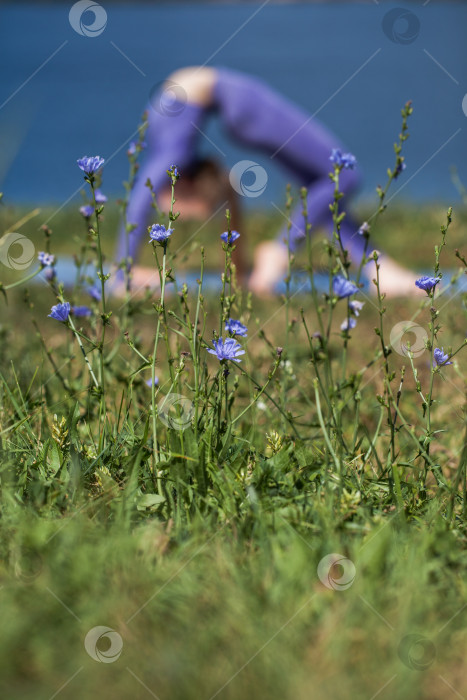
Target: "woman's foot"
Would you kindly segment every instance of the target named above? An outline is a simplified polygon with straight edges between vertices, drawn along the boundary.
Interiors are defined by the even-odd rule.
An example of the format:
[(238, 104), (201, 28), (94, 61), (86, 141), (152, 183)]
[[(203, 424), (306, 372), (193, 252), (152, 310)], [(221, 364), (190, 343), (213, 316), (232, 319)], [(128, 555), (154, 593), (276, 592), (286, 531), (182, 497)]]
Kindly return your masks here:
[[(386, 297), (419, 296), (421, 291), (415, 285), (415, 281), (417, 277), (416, 273), (399, 265), (395, 260), (386, 255), (380, 255), (378, 261), (380, 266), (379, 275), (379, 282), (380, 292), (385, 294)], [(376, 268), (374, 262), (369, 262), (363, 269), (363, 273), (367, 279), (370, 285), (370, 293), (376, 296), (376, 287), (372, 280), (376, 278)]]
[(168, 91), (172, 90), (178, 98), (189, 103), (196, 104), (204, 106), (209, 105), (212, 99), (212, 94), (217, 78), (217, 72), (215, 68), (202, 66), (190, 66), (175, 71), (168, 77), (164, 87)]
[[(254, 268), (249, 281), (249, 289), (259, 296), (271, 296), (274, 292), (276, 285), (286, 275), (288, 264), (288, 256), (286, 248), (279, 241), (268, 241), (256, 246)], [(379, 260), (380, 267), (379, 274), (381, 292), (386, 294), (386, 297), (417, 296), (424, 295), (415, 285), (416, 273), (400, 265), (393, 259), (386, 255), (380, 255)], [(376, 276), (375, 264), (371, 262), (364, 267), (363, 272), (370, 285), (370, 293), (376, 296), (376, 287), (373, 282)]]
[(287, 250), (279, 241), (267, 241), (260, 244), (256, 247), (254, 258), (254, 268), (249, 281), (249, 289), (257, 295), (264, 297), (273, 295), (275, 287), (280, 280), (284, 278), (288, 267), (288, 255)]
[[(159, 274), (154, 268), (138, 266), (132, 268), (131, 278), (130, 297), (142, 296), (148, 287), (153, 292), (159, 292), (160, 286)], [(124, 299), (126, 296), (126, 284), (120, 276), (116, 274), (111, 276), (111, 282), (108, 288), (110, 296), (119, 299)]]

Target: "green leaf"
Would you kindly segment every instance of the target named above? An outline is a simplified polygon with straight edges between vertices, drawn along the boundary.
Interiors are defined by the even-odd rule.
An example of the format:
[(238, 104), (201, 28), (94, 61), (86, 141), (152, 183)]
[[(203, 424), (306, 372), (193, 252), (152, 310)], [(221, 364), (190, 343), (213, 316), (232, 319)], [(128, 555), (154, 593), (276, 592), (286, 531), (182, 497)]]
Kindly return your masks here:
[(48, 456), (49, 458), (47, 466), (49, 474), (56, 475), (60, 468), (62, 456), (57, 444), (53, 441), (50, 441), (48, 452)]
[(152, 510), (156, 509), (159, 505), (165, 501), (164, 497), (158, 494), (145, 494), (135, 498), (137, 509), (139, 511), (143, 511), (147, 509)]

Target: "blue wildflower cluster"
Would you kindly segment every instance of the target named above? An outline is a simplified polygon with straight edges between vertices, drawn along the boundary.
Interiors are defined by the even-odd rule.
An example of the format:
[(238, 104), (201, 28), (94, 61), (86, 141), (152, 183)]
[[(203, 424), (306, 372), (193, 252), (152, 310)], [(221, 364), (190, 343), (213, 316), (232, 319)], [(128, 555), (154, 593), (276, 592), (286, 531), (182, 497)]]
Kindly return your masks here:
[(449, 361), (449, 355), (444, 353), (444, 349), (435, 348), (433, 354), (433, 367), (442, 366), (452, 365), (453, 363)]
[(364, 302), (361, 302), (357, 300), (353, 300), (349, 302), (349, 307), (352, 313), (357, 317), (359, 316), (359, 312), (360, 312), (364, 305)]
[(168, 175), (175, 181), (179, 179), (180, 175), (180, 174), (176, 165), (174, 164), (173, 163), (167, 171)]
[(223, 242), (228, 245), (232, 245), (240, 236), (240, 234), (237, 230), (233, 230), (229, 232), (227, 231), (222, 233), (220, 237)]
[(41, 266), (44, 267), (49, 267), (54, 265), (55, 261), (55, 259), (54, 255), (42, 251), (38, 253), (38, 260)]
[(248, 330), (246, 326), (239, 321), (230, 318), (226, 321), (225, 328), (226, 332), (227, 332), (234, 336), (236, 335), (245, 337)]
[(354, 169), (357, 163), (357, 159), (353, 154), (349, 153), (342, 153), (340, 149), (333, 148), (332, 152), (329, 160), (340, 168), (347, 169)]
[(99, 156), (87, 157), (89, 156), (85, 156), (77, 160), (78, 165), (80, 169), (84, 171), (87, 176), (91, 176), (95, 173), (101, 168), (105, 161), (104, 159)]
[(81, 206), (79, 210), (83, 217), (87, 219), (89, 219), (94, 213), (94, 207), (88, 204), (89, 205), (85, 205)]
[(232, 360), (237, 362), (241, 361), (238, 356), (245, 354), (245, 352), (239, 343), (232, 338), (223, 339), (221, 336), (218, 340), (214, 340), (213, 343), (214, 349), (208, 348), (208, 352), (216, 356), (220, 361), (225, 360)]
[[(84, 218), (88, 219), (95, 213), (95, 208), (93, 204), (88, 203), (88, 204), (83, 205), (78, 209)], [(94, 191), (95, 202), (99, 205), (105, 204), (107, 201), (107, 197), (99, 188)]]
[(101, 289), (97, 286), (99, 285), (95, 284), (89, 287), (88, 287), (87, 291), (91, 298), (98, 302), (101, 300)]
[(441, 280), (441, 277), (423, 276), (415, 281), (415, 285), (419, 288), (427, 292), (428, 296), (436, 286)]
[(348, 301), (348, 306), (351, 316), (348, 316), (342, 323), (340, 327), (343, 332), (352, 330), (356, 327), (357, 323), (356, 319), (352, 317), (353, 316), (358, 317), (360, 312), (364, 305), (364, 303), (356, 300)]
[(56, 276), (55, 265), (55, 256), (46, 252), (42, 251), (38, 253), (38, 261), (44, 271), (45, 278), (50, 282), (54, 280)]
[(150, 241), (148, 242), (164, 243), (168, 240), (174, 231), (174, 229), (170, 228), (166, 229), (164, 225), (159, 224), (155, 224), (150, 227), (149, 231)]
[(49, 266), (44, 269), (44, 275), (47, 281), (52, 282), (55, 280), (56, 276), (56, 271), (54, 266)]
[(74, 306), (71, 310), (74, 316), (79, 317), (88, 317), (92, 315), (92, 311), (89, 307), (85, 306)]
[(70, 312), (70, 302), (63, 302), (65, 303), (60, 303), (52, 307), (51, 312), (48, 316), (56, 320), (63, 322), (67, 322)]
[(138, 147), (140, 151), (147, 147), (146, 146), (147, 144), (143, 141), (139, 142), (131, 141), (128, 148), (126, 153), (130, 156), (135, 155), (138, 149)]
[(406, 165), (402, 158), (398, 163), (394, 172), (394, 179), (397, 179), (400, 174), (406, 169)]
[(359, 228), (358, 230), (358, 234), (364, 236), (368, 236), (370, 231), (370, 227), (369, 223), (365, 221)]
[(333, 278), (332, 285), (333, 293), (340, 299), (348, 297), (358, 292), (359, 288), (353, 283), (342, 275), (338, 275)]
[(345, 319), (344, 320), (340, 327), (342, 331), (348, 331), (355, 328), (357, 324), (357, 322), (354, 318), (350, 317)]
[[(342, 275), (338, 275), (333, 278), (332, 287), (334, 295), (340, 299), (347, 298), (358, 292), (359, 288), (352, 282)], [(364, 303), (356, 300), (348, 301), (348, 307), (349, 313), (357, 317), (358, 317)], [(348, 332), (356, 327), (357, 321), (349, 315), (342, 323), (340, 327), (342, 332)]]

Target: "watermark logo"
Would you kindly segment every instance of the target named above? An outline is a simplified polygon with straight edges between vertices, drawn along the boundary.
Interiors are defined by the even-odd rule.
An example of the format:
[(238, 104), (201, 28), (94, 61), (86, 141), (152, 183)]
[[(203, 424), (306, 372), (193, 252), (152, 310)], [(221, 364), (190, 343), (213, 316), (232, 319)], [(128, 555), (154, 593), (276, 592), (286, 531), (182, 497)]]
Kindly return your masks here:
[(8, 268), (16, 270), (25, 270), (31, 265), (35, 257), (35, 247), (31, 240), (19, 233), (13, 232), (5, 234), (0, 240), (0, 262)]
[(417, 16), (409, 10), (402, 8), (394, 8), (386, 13), (383, 18), (382, 27), (384, 34), (394, 43), (406, 45), (413, 43), (418, 37), (420, 30), (420, 22)]
[(119, 633), (108, 627), (104, 626), (96, 626), (87, 633), (84, 643), (85, 650), (92, 659), (100, 663), (112, 663), (118, 660), (122, 652), (123, 646), (123, 640)]
[(462, 103), (462, 109), (465, 116), (467, 117), (467, 94), (465, 94)]
[(398, 655), (400, 659), (409, 669), (421, 671), (426, 670), (433, 662), (436, 656), (436, 648), (432, 641), (426, 637), (420, 634), (409, 634), (402, 638), (398, 647)]
[(317, 569), (318, 576), (323, 585), (329, 589), (342, 591), (351, 587), (355, 579), (356, 573), (356, 569), (354, 564), (351, 560), (340, 554), (332, 553), (323, 558), (319, 563)]
[(163, 423), (169, 428), (177, 430), (185, 430), (190, 424), (194, 414), (194, 405), (190, 400), (181, 395), (173, 393), (166, 396), (158, 403), (158, 416)]
[[(421, 326), (412, 321), (403, 321), (396, 324), (392, 329), (390, 335), (390, 343), (393, 348), (399, 355), (408, 356), (409, 351), (415, 357), (421, 356), (426, 348), (426, 343), (428, 336), (427, 331)], [(414, 343), (410, 342), (410, 348), (403, 342), (402, 338), (407, 333), (411, 333), (414, 337)]]
[(91, 0), (80, 0), (71, 7), (69, 14), (69, 22), (74, 31), (83, 36), (94, 38), (100, 35), (105, 30), (107, 23), (107, 14), (104, 8), (99, 4)]
[(15, 555), (13, 567), (15, 577), (25, 583), (30, 583), (34, 580), (41, 574), (43, 567), (43, 563), (42, 558), (37, 551), (28, 548), (24, 548)]
[(265, 169), (256, 162), (248, 160), (243, 160), (236, 163), (231, 169), (229, 175), (230, 184), (237, 193), (243, 196), (254, 198), (259, 196), (265, 191), (268, 180), (268, 176)]
[(187, 94), (184, 88), (180, 85), (169, 79), (158, 83), (153, 86), (149, 94), (149, 102), (154, 110), (163, 116), (173, 117), (179, 115), (184, 109), (187, 102)]

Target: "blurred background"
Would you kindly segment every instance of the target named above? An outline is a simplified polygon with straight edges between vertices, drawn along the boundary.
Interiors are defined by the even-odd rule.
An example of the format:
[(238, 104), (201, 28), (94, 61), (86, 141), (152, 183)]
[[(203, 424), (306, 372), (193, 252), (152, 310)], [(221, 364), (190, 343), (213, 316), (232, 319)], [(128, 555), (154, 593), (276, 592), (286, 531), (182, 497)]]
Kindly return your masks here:
[[(192, 63), (231, 67), (260, 77), (332, 129), (358, 158), (363, 179), (359, 200), (375, 199), (374, 186), (385, 181), (387, 167), (393, 163), (392, 145), (400, 127), (400, 108), (409, 98), (415, 106), (405, 153), (407, 168), (397, 183), (397, 201), (454, 203), (461, 198), (451, 179), (450, 168), (456, 166), (462, 179), (467, 180), (467, 49), (465, 39), (467, 3), (426, 0), (406, 3), (378, 2), (169, 2), (89, 2), (74, 29), (70, 21), (72, 2), (2, 4), (0, 8), (0, 189), (9, 203), (62, 205), (79, 201), (80, 175), (75, 164), (78, 157), (97, 153), (107, 159), (104, 177), (105, 194), (116, 197), (124, 193), (121, 182), (127, 175), (126, 151), (153, 89), (173, 70)], [(213, 118), (200, 142), (202, 153), (216, 155), (227, 168), (242, 158), (253, 158), (267, 169), (269, 180), (265, 192), (258, 198), (246, 198), (245, 205), (267, 208), (272, 200), (284, 200), (285, 175), (268, 159), (232, 144)], [(86, 28), (94, 25), (93, 34), (86, 36)]]

